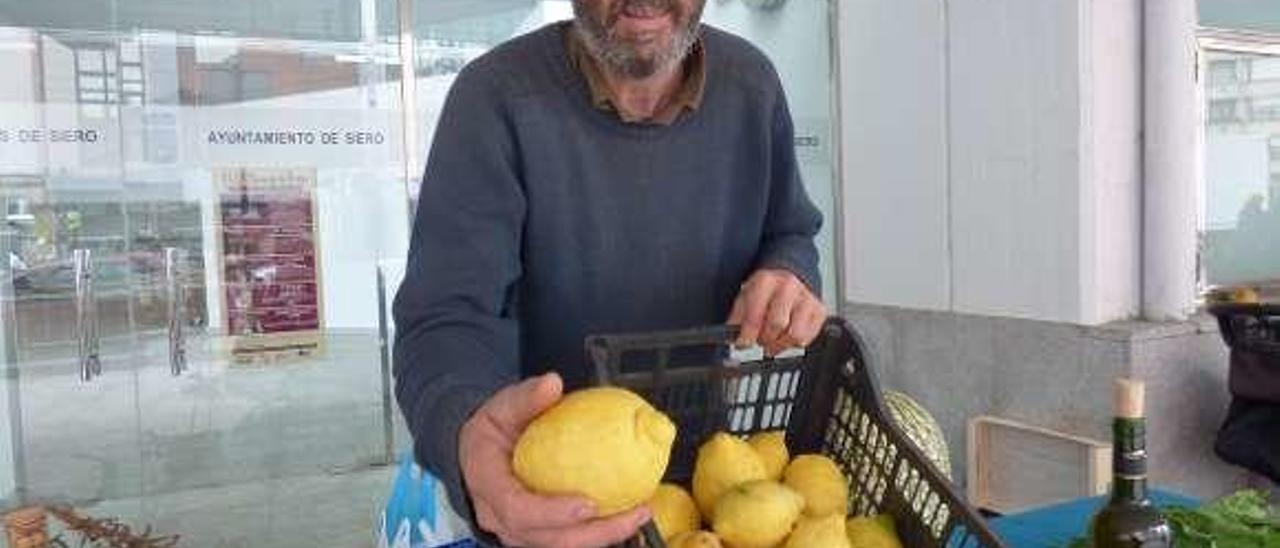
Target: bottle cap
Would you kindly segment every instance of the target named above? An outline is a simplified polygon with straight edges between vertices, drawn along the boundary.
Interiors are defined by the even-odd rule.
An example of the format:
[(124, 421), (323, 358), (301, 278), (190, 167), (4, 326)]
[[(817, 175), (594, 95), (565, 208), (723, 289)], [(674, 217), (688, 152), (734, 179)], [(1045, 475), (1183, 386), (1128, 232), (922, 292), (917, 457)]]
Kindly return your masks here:
[(1144, 383), (1140, 380), (1122, 377), (1116, 380), (1115, 400), (1114, 404), (1117, 417), (1137, 419), (1144, 417)]

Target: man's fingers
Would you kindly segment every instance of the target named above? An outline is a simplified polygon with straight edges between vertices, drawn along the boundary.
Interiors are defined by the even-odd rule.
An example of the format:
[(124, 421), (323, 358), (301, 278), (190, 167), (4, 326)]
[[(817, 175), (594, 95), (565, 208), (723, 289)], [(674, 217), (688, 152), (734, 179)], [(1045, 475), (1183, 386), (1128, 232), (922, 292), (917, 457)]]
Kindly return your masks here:
[(480, 528), (496, 536), (500, 541), (503, 546), (521, 546), (521, 541), (512, 534), (512, 530), (505, 526), (494, 511), (491, 506), (481, 499), (473, 499), (473, 505), (476, 517), (476, 521)]
[(477, 524), (484, 530), (497, 534), (502, 529), (502, 525), (495, 512), (493, 511), (491, 506), (482, 499), (473, 497), (473, 505)]
[(765, 276), (754, 276), (743, 288), (739, 298), (743, 300), (743, 310), (740, 333), (736, 344), (741, 347), (751, 346), (757, 344), (767, 308), (775, 283), (772, 278)]
[(633, 510), (607, 518), (592, 520), (580, 525), (559, 529), (539, 530), (530, 534), (529, 539), (534, 545), (572, 548), (594, 548), (618, 544), (634, 536), (640, 527), (653, 516), (647, 506), (641, 506)]
[(800, 323), (800, 328), (795, 335), (796, 342), (802, 346), (808, 346), (821, 332), (823, 326), (827, 318), (827, 314), (825, 306), (815, 298), (805, 318)]
[[(464, 432), (460, 439), (459, 456), (462, 469), (470, 491), (477, 497), (493, 498), (497, 494), (519, 489), (520, 485), (511, 472), (511, 453), (515, 440), (510, 433), (504, 432), (491, 415), (477, 415), (464, 428)], [(497, 504), (497, 500), (488, 500), (492, 504)]]
[(532, 419), (559, 400), (563, 390), (563, 381), (557, 373), (548, 373), (507, 387), (495, 394), (485, 406), (484, 410), (505, 433), (512, 436), (518, 436)]
[(786, 334), (791, 323), (792, 313), (801, 297), (804, 287), (797, 281), (784, 281), (777, 285), (768, 300), (767, 308), (761, 333), (759, 337), (760, 343), (769, 348), (775, 348), (780, 345), (784, 346), (788, 343), (782, 338)]
[(761, 339), (767, 355), (774, 356), (789, 348), (804, 347), (810, 344), (818, 335), (826, 319), (826, 310), (822, 302), (803, 288), (792, 307), (785, 330), (771, 340), (762, 335)]
[(521, 488), (506, 492), (501, 503), (505, 513), (502, 517), (504, 525), (513, 530), (525, 530), (572, 527), (596, 517), (596, 509), (593, 503), (585, 498), (564, 496), (560, 497), (539, 496)]
[[(582, 497), (556, 497), (540, 496), (528, 491), (514, 476), (504, 469), (491, 468), (487, 472), (483, 472), (472, 492), (477, 521), (482, 528), (497, 533), (516, 533), (535, 529), (569, 527), (582, 523), (594, 517), (597, 511), (593, 503)], [(492, 453), (484, 451), (478, 458), (493, 458)]]
[(742, 325), (745, 312), (745, 305), (741, 292), (735, 299), (730, 313), (728, 318), (725, 324), (737, 326)]
[(788, 344), (800, 347), (807, 346), (818, 334), (825, 319), (825, 308), (815, 297), (808, 297), (793, 310), (787, 332), (783, 338), (787, 340)]

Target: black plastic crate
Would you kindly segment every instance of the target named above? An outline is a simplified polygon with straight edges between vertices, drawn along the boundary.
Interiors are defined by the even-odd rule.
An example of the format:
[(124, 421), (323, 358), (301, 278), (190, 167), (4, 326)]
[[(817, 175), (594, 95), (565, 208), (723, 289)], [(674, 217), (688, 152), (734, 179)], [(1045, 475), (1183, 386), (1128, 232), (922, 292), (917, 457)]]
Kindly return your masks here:
[(1280, 405), (1280, 305), (1268, 304), (1232, 304), (1212, 305), (1209, 310), (1218, 320), (1221, 336), (1230, 349), (1230, 360), (1228, 386), (1233, 396)]
[(829, 318), (819, 338), (800, 356), (768, 359), (732, 360), (730, 346), (737, 336), (736, 328), (724, 326), (654, 333), (595, 336), (587, 339), (587, 351), (601, 383), (625, 387), (639, 393), (670, 416), (679, 429), (666, 479), (688, 487), (698, 446), (712, 433), (723, 431), (742, 434), (785, 428), (791, 454), (822, 453), (837, 461), (850, 484), (850, 513), (864, 515), (886, 512), (893, 516), (905, 547), (1004, 547), (979, 515), (892, 421), (883, 404), (875, 377), (867, 363), (860, 338), (845, 321)]
[(1211, 305), (1208, 310), (1217, 318), (1224, 341), (1233, 349), (1239, 349), (1280, 358), (1280, 304), (1261, 304), (1231, 303)]

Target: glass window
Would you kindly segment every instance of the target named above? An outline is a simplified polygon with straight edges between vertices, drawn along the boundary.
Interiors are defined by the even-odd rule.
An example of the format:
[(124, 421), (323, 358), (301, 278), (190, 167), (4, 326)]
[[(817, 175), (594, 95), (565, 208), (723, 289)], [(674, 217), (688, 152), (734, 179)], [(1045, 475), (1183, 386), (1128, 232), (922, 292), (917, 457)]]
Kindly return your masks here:
[(1199, 18), (1201, 24), (1207, 27), (1276, 33), (1280, 33), (1280, 15), (1273, 0), (1200, 0), (1198, 4)]
[(1209, 79), (1219, 85), (1226, 85), (1235, 83), (1237, 79), (1236, 71), (1237, 63), (1233, 60), (1215, 60), (1210, 63)]
[(82, 49), (76, 52), (77, 68), (82, 72), (101, 72), (105, 71), (105, 60), (103, 52), (99, 50), (87, 49)]
[(1204, 87), (1206, 106), (1205, 144), (1205, 175), (1202, 205), (1202, 260), (1208, 286), (1252, 285), (1273, 286), (1280, 282), (1280, 55), (1210, 50), (1205, 52), (1207, 64)]
[[(0, 224), (0, 328), (0, 359), (8, 374), (0, 381), (0, 509), (56, 501), (95, 517), (117, 519), (134, 529), (181, 535), (183, 546), (254, 546), (367, 544), (394, 473), (393, 404), (379, 316), (379, 270), (388, 259), (404, 261), (409, 233), (399, 74), (398, 0), (314, 0), (272, 3), (244, 0), (212, 2), (44, 0), (0, 3), (0, 211), (6, 222)], [(298, 492), (325, 503), (323, 510), (296, 512)], [(89, 362), (99, 363), (101, 375), (83, 376)]]

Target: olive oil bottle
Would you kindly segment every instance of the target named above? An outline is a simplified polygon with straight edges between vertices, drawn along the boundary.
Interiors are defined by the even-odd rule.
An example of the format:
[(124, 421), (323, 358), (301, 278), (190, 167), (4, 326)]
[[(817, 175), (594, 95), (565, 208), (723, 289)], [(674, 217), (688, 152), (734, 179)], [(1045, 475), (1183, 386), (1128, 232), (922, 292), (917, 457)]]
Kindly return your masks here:
[(1147, 466), (1145, 444), (1144, 385), (1139, 380), (1117, 379), (1115, 397), (1115, 416), (1113, 424), (1113, 474), (1111, 496), (1107, 503), (1093, 518), (1090, 530), (1093, 548), (1162, 548), (1173, 546), (1170, 526), (1149, 498), (1147, 491)]

